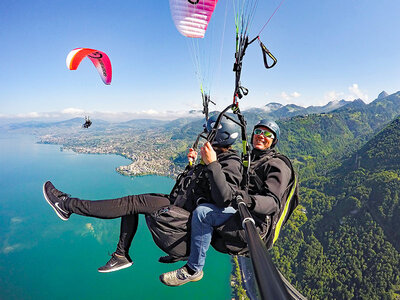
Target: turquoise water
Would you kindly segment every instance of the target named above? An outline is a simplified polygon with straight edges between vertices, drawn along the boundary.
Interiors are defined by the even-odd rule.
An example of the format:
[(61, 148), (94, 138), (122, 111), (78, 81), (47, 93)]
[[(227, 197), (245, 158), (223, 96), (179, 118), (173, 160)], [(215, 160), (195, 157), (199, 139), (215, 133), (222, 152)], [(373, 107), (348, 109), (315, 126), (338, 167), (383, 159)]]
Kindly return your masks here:
[(125, 177), (115, 172), (117, 166), (130, 163), (127, 159), (114, 155), (88, 155), (69, 152), (61, 152), (59, 146), (36, 144), (34, 137), (20, 136), (0, 135), (0, 299), (230, 299), (230, 291), (229, 280), (231, 268), (229, 257), (210, 249), (207, 260), (204, 277), (201, 281), (174, 288), (164, 286), (158, 279), (159, 274), (180, 267), (182, 263), (169, 265), (157, 263), (157, 258), (164, 253), (156, 247), (145, 224), (143, 216), (140, 217), (139, 230), (133, 242), (130, 255), (135, 263), (131, 268), (107, 274), (98, 273), (97, 268), (105, 263), (109, 258), (108, 254), (115, 250), (119, 232), (119, 220), (102, 220), (74, 215), (66, 222), (59, 219), (44, 199), (42, 193), (42, 184), (49, 179), (60, 189), (78, 197), (90, 199), (103, 199), (138, 193), (155, 192), (168, 193), (173, 184), (173, 179), (157, 176), (149, 176), (134, 178)]

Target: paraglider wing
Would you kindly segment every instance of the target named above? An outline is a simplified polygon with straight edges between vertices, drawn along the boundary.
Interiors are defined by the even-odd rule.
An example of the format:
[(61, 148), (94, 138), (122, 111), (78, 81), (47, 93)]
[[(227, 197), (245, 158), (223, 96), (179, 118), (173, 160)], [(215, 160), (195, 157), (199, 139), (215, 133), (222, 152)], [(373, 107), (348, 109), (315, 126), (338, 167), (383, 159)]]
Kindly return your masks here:
[(207, 27), (218, 0), (169, 0), (170, 5), (171, 15), (176, 27), (181, 34), (187, 37), (196, 38), (203, 38), (207, 29)]
[(111, 83), (112, 75), (112, 69), (110, 60), (108, 56), (103, 52), (98, 50), (86, 48), (77, 48), (69, 52), (66, 61), (67, 67), (71, 70), (76, 70), (81, 62), (87, 56), (92, 62), (98, 71), (101, 78), (106, 85), (108, 85)]

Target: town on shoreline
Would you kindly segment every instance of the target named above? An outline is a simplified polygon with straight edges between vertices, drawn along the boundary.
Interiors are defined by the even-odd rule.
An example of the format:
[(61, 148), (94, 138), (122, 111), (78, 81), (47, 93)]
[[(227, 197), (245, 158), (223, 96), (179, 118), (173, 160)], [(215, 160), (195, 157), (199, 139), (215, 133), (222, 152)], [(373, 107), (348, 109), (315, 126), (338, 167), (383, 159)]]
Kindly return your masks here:
[(152, 132), (149, 134), (141, 134), (137, 135), (127, 134), (99, 135), (93, 136), (83, 135), (61, 135), (47, 134), (40, 136), (38, 143), (60, 145), (60, 151), (70, 150), (77, 153), (92, 154), (111, 154), (120, 155), (127, 159), (131, 160), (131, 164), (117, 167), (116, 171), (121, 174), (127, 176), (133, 176), (156, 175), (174, 178), (184, 169), (185, 163), (175, 159), (180, 156), (180, 152), (186, 152), (190, 145), (183, 141), (171, 140), (171, 135), (159, 134)]

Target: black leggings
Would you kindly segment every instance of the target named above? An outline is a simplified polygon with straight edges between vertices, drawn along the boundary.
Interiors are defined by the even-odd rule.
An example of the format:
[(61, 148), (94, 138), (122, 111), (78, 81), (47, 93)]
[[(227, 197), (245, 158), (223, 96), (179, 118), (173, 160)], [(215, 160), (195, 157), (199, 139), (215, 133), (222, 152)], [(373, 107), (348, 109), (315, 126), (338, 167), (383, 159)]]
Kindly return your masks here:
[(150, 193), (148, 194), (132, 195), (114, 199), (92, 201), (90, 200), (83, 200), (76, 198), (71, 198), (66, 201), (66, 207), (70, 212), (85, 216), (106, 219), (111, 219), (121, 217), (120, 237), (117, 247), (116, 253), (120, 255), (128, 256), (129, 249), (134, 236), (137, 230), (138, 224), (138, 214), (148, 214), (170, 204), (169, 195), (163, 194)]

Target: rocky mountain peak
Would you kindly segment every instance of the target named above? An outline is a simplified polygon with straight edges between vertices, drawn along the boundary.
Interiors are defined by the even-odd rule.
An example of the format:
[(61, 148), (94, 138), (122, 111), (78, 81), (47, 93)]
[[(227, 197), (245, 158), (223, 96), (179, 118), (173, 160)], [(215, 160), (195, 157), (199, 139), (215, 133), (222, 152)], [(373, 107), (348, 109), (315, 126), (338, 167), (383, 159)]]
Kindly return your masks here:
[(389, 95), (386, 91), (382, 91), (378, 96), (378, 99), (382, 99), (388, 96)]

